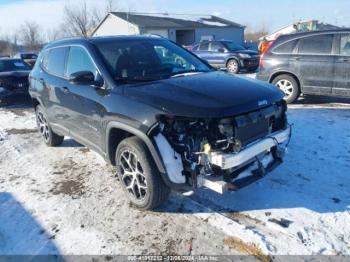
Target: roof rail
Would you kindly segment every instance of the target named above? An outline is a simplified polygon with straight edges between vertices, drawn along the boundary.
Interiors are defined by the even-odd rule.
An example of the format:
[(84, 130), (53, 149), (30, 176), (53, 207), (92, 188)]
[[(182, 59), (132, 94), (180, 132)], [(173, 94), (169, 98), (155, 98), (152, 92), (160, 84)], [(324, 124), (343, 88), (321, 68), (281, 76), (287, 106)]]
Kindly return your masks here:
[(142, 34), (146, 36), (157, 37), (165, 39), (169, 39), (161, 35), (157, 34)]

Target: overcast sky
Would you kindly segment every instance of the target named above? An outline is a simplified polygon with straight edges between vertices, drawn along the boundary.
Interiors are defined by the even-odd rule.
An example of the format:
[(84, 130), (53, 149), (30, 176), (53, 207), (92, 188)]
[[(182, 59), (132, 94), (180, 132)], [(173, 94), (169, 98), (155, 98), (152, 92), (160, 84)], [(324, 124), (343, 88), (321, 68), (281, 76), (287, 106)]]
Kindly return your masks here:
[[(266, 25), (270, 32), (302, 19), (316, 19), (337, 25), (350, 27), (350, 17), (348, 14), (350, 10), (350, 0), (215, 0), (120, 0), (115, 0), (116, 6), (123, 11), (128, 10), (142, 12), (160, 12), (194, 14), (214, 14), (248, 26), (248, 28), (258, 28), (262, 23)], [(54, 28), (58, 26), (62, 19), (64, 5), (68, 3), (75, 5), (82, 1), (86, 1), (91, 8), (101, 8), (104, 4), (104, 0), (4, 0), (0, 0), (0, 34), (7, 34), (14, 30), (25, 21), (36, 21), (44, 30)]]

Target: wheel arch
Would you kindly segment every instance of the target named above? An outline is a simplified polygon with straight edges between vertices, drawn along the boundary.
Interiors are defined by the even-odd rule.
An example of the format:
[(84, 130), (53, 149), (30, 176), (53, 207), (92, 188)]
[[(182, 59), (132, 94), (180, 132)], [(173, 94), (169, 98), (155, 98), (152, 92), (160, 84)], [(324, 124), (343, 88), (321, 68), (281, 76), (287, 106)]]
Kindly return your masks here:
[(284, 75), (285, 74), (290, 76), (294, 78), (296, 81), (299, 87), (300, 93), (302, 90), (302, 88), (301, 83), (298, 77), (295, 73), (288, 71), (279, 71), (274, 73), (270, 76), (269, 81), (269, 83), (272, 83), (275, 78), (281, 75)]
[(124, 139), (131, 136), (136, 136), (140, 138), (144, 142), (152, 156), (158, 169), (162, 174), (166, 173), (164, 165), (158, 152), (156, 147), (153, 142), (146, 134), (139, 130), (128, 125), (118, 122), (111, 122), (107, 124), (106, 135), (106, 149), (107, 159), (112, 165), (116, 165), (115, 158), (116, 149), (120, 142)]
[(39, 105), (42, 105), (42, 103), (39, 98), (35, 97), (32, 97), (31, 99), (32, 105), (34, 109)]
[(225, 62), (225, 66), (227, 67), (227, 63), (228, 64), (230, 60), (236, 60), (238, 63), (239, 65), (239, 58), (236, 56), (230, 56), (226, 58)]

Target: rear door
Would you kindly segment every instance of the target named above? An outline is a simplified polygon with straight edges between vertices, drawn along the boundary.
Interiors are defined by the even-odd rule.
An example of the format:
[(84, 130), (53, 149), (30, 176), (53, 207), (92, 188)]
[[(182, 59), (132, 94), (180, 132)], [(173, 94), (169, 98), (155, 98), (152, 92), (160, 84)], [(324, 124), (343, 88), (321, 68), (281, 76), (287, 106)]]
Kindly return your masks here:
[[(101, 104), (103, 98), (106, 94), (106, 91), (91, 85), (76, 85), (68, 82), (67, 85), (67, 92), (71, 99), (71, 103), (67, 106), (70, 111), (70, 129), (72, 136), (82, 143), (91, 147), (99, 151), (103, 148), (102, 141), (101, 117), (105, 111), (103, 106)], [(99, 72), (87, 50), (80, 46), (72, 46), (69, 51), (68, 60), (67, 58), (66, 74), (67, 78), (74, 73), (84, 71), (92, 72), (96, 77)]]
[(335, 75), (334, 86), (332, 92), (333, 95), (342, 96), (350, 96), (350, 33), (345, 33), (341, 34), (336, 34), (336, 53), (337, 55), (335, 59)]
[(67, 81), (64, 76), (65, 66), (69, 48), (67, 47), (56, 47), (58, 48), (53, 48), (45, 52), (42, 63), (42, 67), (47, 74), (42, 78), (37, 80), (42, 83), (43, 89), (41, 93), (43, 102), (45, 100), (45, 110), (50, 123), (55, 128), (63, 129), (67, 133), (69, 128), (67, 125), (70, 115), (70, 113), (65, 106), (68, 102), (69, 98), (66, 94), (64, 89), (67, 83)]
[(210, 58), (211, 60), (209, 49), (209, 41), (203, 41), (202, 43), (201, 41), (196, 52), (195, 53), (197, 56), (205, 60), (209, 63), (210, 63)]
[(295, 63), (297, 74), (299, 75), (303, 93), (325, 95), (329, 95), (332, 93), (332, 89), (334, 82), (335, 73), (334, 62), (335, 60), (334, 47), (333, 43), (335, 39), (333, 34), (321, 34), (317, 35), (307, 36), (300, 39), (297, 48), (297, 55), (293, 57)]
[(210, 60), (210, 64), (211, 64), (217, 67), (225, 67), (225, 60), (227, 56), (227, 53), (225, 53), (226, 48), (221, 44), (223, 43), (216, 41), (212, 41), (209, 46)]

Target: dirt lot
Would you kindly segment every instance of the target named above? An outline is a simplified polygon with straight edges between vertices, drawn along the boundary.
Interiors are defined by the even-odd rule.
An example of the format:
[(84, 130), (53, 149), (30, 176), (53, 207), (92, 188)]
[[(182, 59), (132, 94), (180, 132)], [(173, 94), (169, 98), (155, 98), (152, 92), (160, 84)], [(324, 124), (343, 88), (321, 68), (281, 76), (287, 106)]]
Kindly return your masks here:
[(265, 254), (350, 254), (350, 126), (350, 99), (308, 98), (289, 108), (289, 119), (293, 125), (293, 136), (285, 163), (279, 168), (260, 181), (238, 192), (221, 195), (202, 189), (192, 194), (182, 195), (174, 192), (166, 204), (153, 212), (142, 212), (130, 207), (119, 185), (113, 169), (106, 164), (100, 156), (70, 139), (65, 140), (63, 146), (55, 148), (46, 147), (35, 130), (33, 110), (27, 106), (0, 108), (0, 254), (178, 254), (182, 255), (197, 254), (253, 254), (261, 257)]

